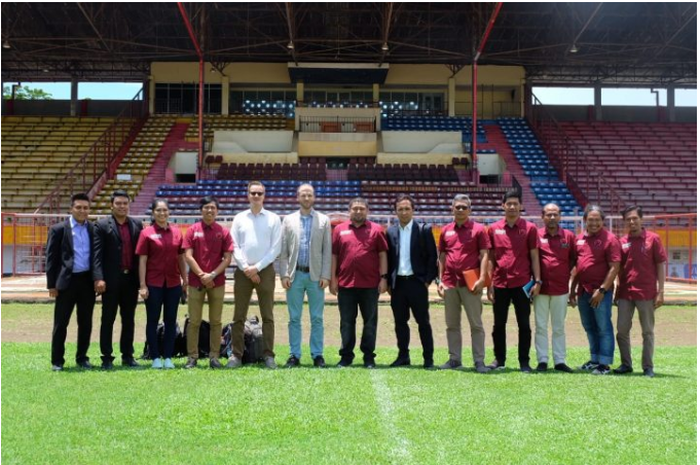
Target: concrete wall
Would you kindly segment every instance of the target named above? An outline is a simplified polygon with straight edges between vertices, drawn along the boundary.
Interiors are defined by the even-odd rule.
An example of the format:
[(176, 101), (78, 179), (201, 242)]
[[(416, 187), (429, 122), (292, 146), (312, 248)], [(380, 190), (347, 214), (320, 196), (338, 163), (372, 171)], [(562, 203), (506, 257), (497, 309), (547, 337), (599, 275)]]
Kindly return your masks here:
[(239, 152), (287, 152), (292, 151), (292, 147), (294, 132), (282, 130), (272, 131), (236, 131), (222, 130), (220, 131), (214, 131), (214, 139), (212, 152), (220, 154)]
[[(226, 66), (223, 71), (223, 75), (217, 71), (211, 72), (212, 67), (211, 63), (204, 63), (204, 81), (208, 84), (217, 84), (227, 80), (232, 85), (244, 83), (252, 83), (262, 85), (266, 83), (289, 84), (290, 81), (286, 63), (233, 63)], [(151, 75), (155, 83), (192, 83), (199, 82), (199, 63), (165, 62), (153, 62), (151, 66)]]
[[(603, 117), (603, 121), (636, 122), (655, 122), (663, 119), (667, 112), (666, 107), (616, 106), (602, 106)], [(559, 121), (592, 121), (595, 117), (595, 112), (593, 106), (553, 105), (545, 105), (546, 110)], [(697, 108), (693, 107), (676, 107), (676, 122), (697, 122)]]
[(421, 164), (448, 165), (452, 165), (452, 159), (455, 155), (448, 153), (432, 153), (426, 156), (426, 154), (410, 153), (391, 153), (381, 152), (377, 154), (377, 164)]
[(168, 168), (172, 170), (174, 174), (196, 174), (197, 156), (197, 152), (176, 152), (174, 156), (170, 160)]
[(298, 148), (299, 156), (345, 157), (372, 156), (376, 156), (377, 152), (377, 140), (376, 133), (299, 133)]
[(449, 153), (462, 153), (462, 136), (460, 132), (434, 131), (427, 131), (423, 132), (413, 131), (382, 131), (383, 145), (383, 151), (387, 153), (427, 153), (432, 151), (438, 146), (442, 144), (447, 144), (450, 149)]
[(480, 175), (500, 175), (504, 170), (505, 163), (502, 159), (500, 155), (496, 154), (479, 154), (478, 157), (477, 162)]

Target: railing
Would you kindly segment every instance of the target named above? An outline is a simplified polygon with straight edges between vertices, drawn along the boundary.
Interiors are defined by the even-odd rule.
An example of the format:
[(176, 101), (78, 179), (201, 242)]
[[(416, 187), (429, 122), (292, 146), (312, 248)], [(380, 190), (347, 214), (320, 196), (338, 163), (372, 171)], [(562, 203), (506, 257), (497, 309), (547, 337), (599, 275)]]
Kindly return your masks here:
[[(45, 273), (45, 248), (48, 230), (52, 225), (65, 220), (67, 215), (26, 214), (2, 213), (2, 275), (40, 275)], [(686, 282), (697, 282), (696, 253), (696, 240), (697, 214), (682, 214), (678, 215), (659, 215), (655, 217), (643, 218), (647, 229), (659, 234), (668, 253), (667, 275), (668, 279)], [(439, 215), (424, 215), (417, 214), (416, 219), (432, 224), (436, 235), (440, 227), (454, 220), (452, 216)], [(581, 233), (584, 227), (581, 217), (562, 217), (562, 226), (569, 228), (577, 234)], [(190, 225), (200, 220), (200, 216), (171, 216), (170, 221), (180, 227), (183, 231)], [(608, 229), (619, 235), (623, 234), (622, 219), (618, 216), (606, 216), (605, 222)], [(393, 215), (371, 215), (370, 220), (385, 226), (392, 224), (397, 218)], [(334, 224), (348, 219), (347, 211), (326, 212)], [(473, 220), (488, 225), (502, 218), (502, 216), (472, 216)], [(233, 216), (221, 216), (217, 221), (226, 228), (230, 228)], [(540, 227), (543, 220), (538, 216), (523, 216)], [(150, 220), (145, 216), (136, 216), (146, 222)], [(100, 217), (90, 217), (92, 221)]]
[(376, 117), (362, 117), (304, 116), (300, 118), (300, 132), (327, 133), (369, 133), (376, 132)]
[(626, 204), (615, 188), (605, 180), (604, 176), (594, 165), (577, 145), (568, 137), (555, 118), (549, 113), (541, 102), (533, 95), (534, 102), (528, 109), (528, 120), (550, 158), (551, 162), (570, 191), (579, 204), (584, 205), (591, 203), (599, 204), (611, 212), (619, 212)]
[(57, 185), (36, 209), (34, 213), (55, 213), (64, 211), (71, 196), (77, 192), (88, 193), (96, 183), (109, 168), (111, 163), (118, 155), (121, 148), (127, 140), (135, 134), (139, 126), (139, 122), (144, 113), (142, 105), (133, 105), (134, 100), (140, 100), (143, 90), (140, 90), (95, 143), (82, 155), (78, 161), (63, 178), (58, 181)]

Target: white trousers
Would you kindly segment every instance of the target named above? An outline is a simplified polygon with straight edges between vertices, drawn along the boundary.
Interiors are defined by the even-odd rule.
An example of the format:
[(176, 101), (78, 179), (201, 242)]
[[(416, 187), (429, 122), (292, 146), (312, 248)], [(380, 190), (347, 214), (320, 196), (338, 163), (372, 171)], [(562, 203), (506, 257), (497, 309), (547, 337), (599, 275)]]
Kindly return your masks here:
[(538, 363), (548, 363), (548, 325), (551, 316), (552, 332), (552, 348), (554, 364), (559, 364), (566, 363), (566, 352), (565, 321), (567, 312), (568, 294), (554, 296), (544, 295), (538, 295), (534, 300), (536, 330), (535, 333), (535, 343), (537, 359)]

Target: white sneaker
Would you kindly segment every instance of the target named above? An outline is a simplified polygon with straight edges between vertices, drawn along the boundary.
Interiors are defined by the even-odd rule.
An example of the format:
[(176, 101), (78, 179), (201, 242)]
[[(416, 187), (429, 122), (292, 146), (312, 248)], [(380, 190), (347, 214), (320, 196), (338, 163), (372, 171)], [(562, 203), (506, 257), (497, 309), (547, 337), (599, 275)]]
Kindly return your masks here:
[(162, 358), (157, 358), (153, 360), (152, 364), (152, 368), (155, 369), (159, 369), (163, 368)]
[(168, 369), (174, 369), (175, 367), (171, 359), (172, 358), (166, 358), (165, 361), (164, 359), (163, 368)]

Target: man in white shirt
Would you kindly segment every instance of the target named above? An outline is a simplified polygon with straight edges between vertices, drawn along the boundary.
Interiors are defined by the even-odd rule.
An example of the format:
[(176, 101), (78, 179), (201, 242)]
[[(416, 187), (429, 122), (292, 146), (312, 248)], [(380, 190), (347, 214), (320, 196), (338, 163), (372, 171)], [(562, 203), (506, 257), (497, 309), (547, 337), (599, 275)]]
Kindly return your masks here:
[(232, 223), (231, 232), (234, 243), (234, 257), (237, 267), (234, 277), (234, 290), (235, 300), (232, 336), (232, 354), (227, 364), (228, 369), (241, 366), (244, 347), (244, 327), (253, 290), (255, 290), (258, 298), (263, 324), (264, 358), (266, 367), (272, 369), (276, 368), (274, 349), (274, 321), (273, 314), (275, 279), (274, 261), (280, 253), (281, 243), (281, 222), (279, 216), (263, 208), (265, 188), (260, 181), (251, 181), (248, 186), (249, 209), (236, 215)]

